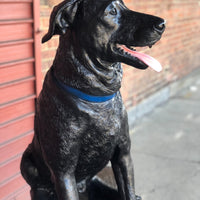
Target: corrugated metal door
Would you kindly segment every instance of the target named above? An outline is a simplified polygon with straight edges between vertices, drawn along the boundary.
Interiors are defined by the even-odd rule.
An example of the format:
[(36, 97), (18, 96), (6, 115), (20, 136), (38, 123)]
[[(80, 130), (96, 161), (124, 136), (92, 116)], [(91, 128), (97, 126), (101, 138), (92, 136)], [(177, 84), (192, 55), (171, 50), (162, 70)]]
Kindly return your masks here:
[(35, 99), (41, 87), (40, 66), (40, 48), (38, 44), (39, 34), (37, 34), (39, 17), (39, 0), (0, 0), (0, 91), (0, 106), (1, 110), (0, 115), (1, 130), (0, 135), (0, 200), (26, 200), (30, 199), (29, 189), (25, 182), (21, 176), (19, 168), (22, 153), (32, 138), (35, 106)]

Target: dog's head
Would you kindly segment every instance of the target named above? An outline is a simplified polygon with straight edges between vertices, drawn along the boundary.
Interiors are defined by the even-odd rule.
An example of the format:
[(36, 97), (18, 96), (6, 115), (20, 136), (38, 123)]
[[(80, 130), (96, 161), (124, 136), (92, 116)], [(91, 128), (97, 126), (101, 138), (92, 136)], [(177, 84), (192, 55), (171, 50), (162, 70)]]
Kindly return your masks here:
[(65, 35), (69, 30), (75, 37), (75, 43), (79, 45), (80, 48), (84, 49), (91, 58), (98, 59), (109, 62), (109, 63), (122, 62), (140, 69), (145, 69), (149, 66), (153, 68), (157, 71), (161, 71), (161, 67), (157, 61), (150, 56), (137, 52), (134, 47), (152, 46), (160, 39), (165, 27), (165, 21), (158, 17), (132, 11), (125, 6), (122, 0), (66, 0), (54, 8), (54, 9), (51, 15), (49, 31), (43, 38), (42, 42), (47, 42), (54, 34)]

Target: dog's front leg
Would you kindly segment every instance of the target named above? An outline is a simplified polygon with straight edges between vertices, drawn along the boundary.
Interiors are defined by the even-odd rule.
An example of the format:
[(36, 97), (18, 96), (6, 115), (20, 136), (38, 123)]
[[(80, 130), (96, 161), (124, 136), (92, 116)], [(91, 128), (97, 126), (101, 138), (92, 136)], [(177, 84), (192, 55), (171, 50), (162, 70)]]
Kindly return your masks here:
[(79, 199), (77, 190), (75, 177), (74, 174), (68, 174), (66, 175), (54, 175), (54, 182), (57, 195), (58, 199), (59, 200), (77, 200)]
[(127, 200), (140, 200), (141, 198), (135, 195), (134, 176), (132, 159), (131, 158), (130, 153), (125, 153), (127, 154), (121, 154), (116, 157), (112, 161), (112, 165), (115, 176), (116, 181), (118, 186), (118, 190), (120, 193), (122, 200), (126, 199)]
[(122, 155), (119, 158), (119, 164), (121, 171), (124, 182), (124, 188), (125, 192), (126, 200), (136, 200), (135, 192), (134, 177), (133, 166), (131, 157), (129, 153), (128, 154)]
[(110, 162), (112, 163), (112, 167), (114, 174), (118, 189), (119, 195), (120, 193), (121, 200), (126, 200), (126, 198), (124, 190), (124, 183), (122, 175), (121, 170), (118, 163), (113, 160)]

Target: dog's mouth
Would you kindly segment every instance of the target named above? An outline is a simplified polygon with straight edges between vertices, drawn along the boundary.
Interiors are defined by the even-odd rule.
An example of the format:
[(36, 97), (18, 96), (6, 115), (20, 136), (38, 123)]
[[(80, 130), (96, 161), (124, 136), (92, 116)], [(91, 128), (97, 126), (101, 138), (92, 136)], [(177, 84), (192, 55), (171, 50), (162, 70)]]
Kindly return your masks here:
[[(117, 44), (115, 49), (120, 55), (131, 58), (137, 59), (141, 62), (142, 62), (144, 66), (149, 67), (150, 67), (154, 70), (158, 72), (160, 72), (162, 69), (162, 67), (160, 63), (154, 58), (146, 54), (136, 51), (135, 47), (119, 44)], [(148, 46), (151, 48), (152, 46), (153, 45)]]

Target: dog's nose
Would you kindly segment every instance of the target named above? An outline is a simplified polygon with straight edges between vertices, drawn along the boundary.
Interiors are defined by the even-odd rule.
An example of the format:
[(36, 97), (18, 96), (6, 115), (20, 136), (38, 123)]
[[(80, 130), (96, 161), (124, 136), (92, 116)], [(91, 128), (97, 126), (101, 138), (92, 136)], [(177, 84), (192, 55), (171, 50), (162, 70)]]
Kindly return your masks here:
[(154, 30), (161, 34), (164, 32), (165, 28), (166, 21), (165, 20), (161, 22), (160, 22), (153, 26)]

